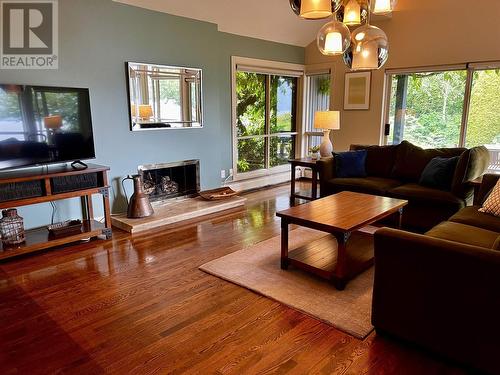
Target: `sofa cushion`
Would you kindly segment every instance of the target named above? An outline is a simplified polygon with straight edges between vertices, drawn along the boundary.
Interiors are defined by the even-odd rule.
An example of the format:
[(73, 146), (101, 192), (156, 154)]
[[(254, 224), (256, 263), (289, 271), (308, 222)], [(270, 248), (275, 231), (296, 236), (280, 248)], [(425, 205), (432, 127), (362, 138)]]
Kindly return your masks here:
[(467, 150), (461, 154), (456, 168), (451, 189), (454, 194), (461, 197), (466, 198), (472, 194), (473, 188), (466, 182), (470, 182), (484, 174), (489, 165), (490, 157), (489, 151), (483, 146), (479, 146)]
[(461, 155), (467, 149), (463, 148), (452, 148), (430, 149), (423, 149), (406, 141), (403, 141), (398, 148), (396, 159), (392, 173), (392, 178), (400, 179), (409, 182), (419, 182), (422, 172), (431, 159), (438, 157), (448, 158)]
[(365, 167), (367, 152), (364, 150), (360, 150), (358, 151), (351, 151), (347, 152), (333, 153), (334, 158), (335, 162), (336, 172), (336, 176), (341, 178), (356, 177), (366, 177), (366, 171)]
[(346, 190), (351, 191), (381, 195), (385, 195), (389, 190), (400, 185), (401, 183), (400, 181), (391, 179), (376, 177), (367, 177), (365, 178), (336, 178), (332, 179), (327, 182), (329, 186), (333, 191), (338, 192)]
[(436, 157), (431, 160), (424, 169), (420, 178), (419, 184), (425, 186), (442, 190), (450, 191), (453, 177), (459, 157), (446, 158)]
[(480, 212), (492, 215), (496, 217), (500, 217), (500, 180), (498, 180), (496, 184), (479, 210)]
[(493, 249), (499, 235), (497, 232), (491, 231), (473, 226), (449, 221), (446, 221), (439, 224), (427, 232), (425, 234), (431, 237), (443, 239), (486, 248)]
[(449, 220), (454, 222), (461, 223), (474, 226), (493, 231), (500, 233), (500, 218), (480, 212), (479, 211), (480, 206), (469, 206), (464, 208), (463, 208), (450, 218)]
[(419, 201), (437, 204), (446, 204), (455, 206), (459, 209), (465, 206), (465, 202), (461, 199), (455, 196), (450, 192), (427, 187), (412, 183), (408, 183), (392, 189), (388, 191), (388, 196), (395, 198), (405, 199), (417, 202)]
[(351, 145), (350, 149), (355, 151), (360, 150), (367, 150), (366, 167), (366, 171), (368, 176), (391, 178), (392, 169), (393, 169), (396, 158), (398, 147), (398, 145), (378, 146), (356, 145)]

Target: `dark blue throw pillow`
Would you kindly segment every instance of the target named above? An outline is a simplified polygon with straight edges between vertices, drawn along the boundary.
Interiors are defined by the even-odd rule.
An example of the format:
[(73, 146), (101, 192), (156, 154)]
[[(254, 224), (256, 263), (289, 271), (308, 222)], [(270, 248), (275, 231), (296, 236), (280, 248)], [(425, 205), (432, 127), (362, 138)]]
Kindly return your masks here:
[(447, 191), (451, 190), (452, 181), (459, 158), (459, 156), (450, 158), (434, 157), (425, 167), (421, 175), (419, 183), (420, 185)]
[(366, 177), (366, 170), (365, 166), (366, 162), (367, 152), (366, 150), (360, 150), (358, 151), (351, 151), (347, 152), (333, 153), (335, 159), (336, 173), (336, 177), (342, 178), (355, 177)]

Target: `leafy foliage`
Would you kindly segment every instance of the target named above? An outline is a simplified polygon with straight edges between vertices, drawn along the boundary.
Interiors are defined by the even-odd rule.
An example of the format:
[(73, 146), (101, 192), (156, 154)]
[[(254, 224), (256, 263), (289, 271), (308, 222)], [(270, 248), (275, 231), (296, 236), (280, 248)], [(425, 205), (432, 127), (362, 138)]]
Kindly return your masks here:
[[(404, 129), (404, 139), (423, 147), (454, 147), (459, 144), (467, 73), (466, 71), (451, 71), (447, 72), (408, 74), (407, 100)], [(499, 88), (500, 84), (500, 70), (475, 71), (473, 82), (466, 138), (466, 147), (484, 144), (494, 144), (500, 142), (500, 112), (496, 111), (500, 104)], [(397, 81), (405, 76), (396, 76), (393, 82), (390, 116), (393, 120), (396, 115), (396, 89)]]
[(467, 147), (469, 147), (486, 144), (496, 144), (500, 143), (500, 82), (500, 70), (494, 70), (480, 71), (475, 73), (474, 78), (471, 99), (469, 117), (467, 131)]
[[(266, 167), (265, 155), (266, 155), (267, 142), (270, 142), (270, 155), (269, 166), (273, 167), (286, 163), (293, 151), (293, 141), (292, 137), (275, 136), (265, 137), (266, 133), (266, 85), (269, 85), (269, 120), (270, 134), (285, 133), (293, 131), (295, 127), (296, 78), (266, 75), (256, 73), (236, 72), (236, 83), (237, 105), (236, 109), (237, 121), (238, 151), (238, 172), (248, 172)], [(280, 102), (280, 98), (290, 99), (291, 107), (285, 111), (279, 109), (284, 105)]]

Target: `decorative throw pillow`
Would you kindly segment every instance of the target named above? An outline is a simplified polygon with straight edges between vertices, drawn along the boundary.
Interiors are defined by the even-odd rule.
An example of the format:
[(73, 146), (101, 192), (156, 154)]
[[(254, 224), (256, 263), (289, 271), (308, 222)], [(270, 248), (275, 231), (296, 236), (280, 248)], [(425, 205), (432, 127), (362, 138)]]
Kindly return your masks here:
[(490, 214), (495, 216), (500, 217), (500, 180), (498, 180), (495, 186), (483, 205), (479, 210), (481, 212)]
[(455, 171), (459, 158), (459, 156), (449, 158), (437, 157), (430, 160), (422, 172), (419, 183), (421, 185), (437, 189), (449, 191), (451, 187)]
[(333, 153), (335, 161), (336, 171), (336, 177), (342, 178), (355, 177), (366, 177), (366, 166), (365, 168), (367, 154), (367, 150), (362, 150), (358, 151), (351, 151), (347, 152)]

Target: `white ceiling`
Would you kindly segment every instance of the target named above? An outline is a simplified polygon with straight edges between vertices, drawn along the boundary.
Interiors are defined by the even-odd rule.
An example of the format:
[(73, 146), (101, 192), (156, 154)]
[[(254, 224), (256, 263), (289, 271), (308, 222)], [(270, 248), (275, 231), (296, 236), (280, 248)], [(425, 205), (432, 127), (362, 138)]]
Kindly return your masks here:
[(170, 14), (218, 24), (219, 31), (304, 47), (314, 40), (318, 31), (327, 21), (323, 20), (317, 21), (302, 20), (293, 13), (287, 0), (259, 0), (255, 1), (243, 0), (113, 0), (118, 2)]

